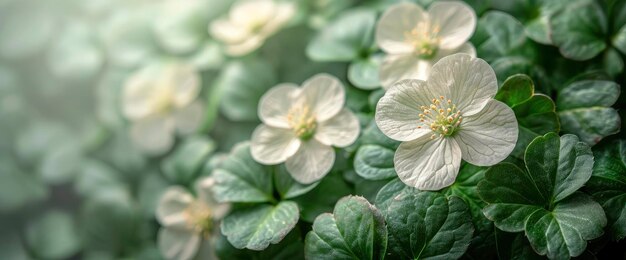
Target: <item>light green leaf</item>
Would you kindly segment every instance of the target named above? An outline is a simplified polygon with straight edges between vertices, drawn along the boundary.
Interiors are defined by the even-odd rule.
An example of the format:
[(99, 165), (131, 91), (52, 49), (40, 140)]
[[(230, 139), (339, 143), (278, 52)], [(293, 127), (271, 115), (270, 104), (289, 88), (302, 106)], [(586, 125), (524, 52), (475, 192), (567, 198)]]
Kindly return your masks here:
[(529, 76), (522, 74), (516, 74), (506, 79), (500, 88), (497, 94), (496, 93), (495, 99), (503, 102), (509, 106), (513, 107), (530, 99), (534, 93), (534, 85), (531, 78)]
[(217, 201), (222, 202), (261, 202), (274, 201), (273, 194), (272, 174), (268, 167), (257, 163), (252, 157), (250, 153), (250, 146), (248, 142), (244, 142), (235, 146), (228, 157), (213, 173), (216, 182), (213, 190)]
[(283, 201), (276, 205), (271, 205), (263, 204), (234, 210), (231, 214), (224, 219), (221, 224), (221, 231), (235, 248), (247, 248), (253, 250), (262, 250), (266, 248), (271, 244), (276, 244), (282, 240), (294, 227), (298, 221), (299, 217), (299, 211), (296, 203), (289, 201)]
[(594, 57), (604, 50), (607, 46), (605, 39), (607, 32), (607, 18), (601, 7), (596, 1), (586, 0), (580, 0), (569, 4), (551, 17), (550, 22), (552, 42), (558, 47), (562, 55), (569, 59), (578, 60), (587, 60)]
[(306, 52), (308, 57), (315, 61), (350, 61), (359, 57), (364, 52), (368, 52), (373, 46), (373, 36), (376, 19), (376, 12), (369, 10), (359, 9), (342, 14), (338, 19), (327, 25), (318, 34), (310, 43), (307, 47)]
[(435, 192), (419, 191), (414, 189), (410, 192), (399, 194), (389, 204), (385, 217), (389, 232), (389, 250), (394, 257), (402, 259), (426, 259), (430, 258), (453, 259), (458, 259), (464, 254), (468, 247), (474, 230), (469, 209), (462, 199), (453, 196), (448, 199), (443, 194)]
[(75, 254), (80, 248), (80, 240), (77, 233), (76, 224), (70, 215), (64, 212), (58, 211), (50, 211), (41, 216), (33, 222), (28, 225), (26, 231), (26, 242), (28, 247), (35, 252), (38, 257), (50, 259), (63, 259), (68, 258)]
[(375, 89), (380, 86), (379, 73), (379, 67), (382, 60), (380, 56), (374, 56), (367, 59), (359, 59), (351, 63), (348, 68), (348, 80), (357, 87), (363, 89)]
[(214, 142), (206, 137), (200, 136), (193, 136), (187, 138), (173, 153), (162, 161), (161, 167), (164, 174), (171, 182), (182, 184), (188, 184), (192, 182), (198, 174), (209, 154), (216, 148)]
[(328, 213), (323, 214), (317, 217), (313, 225), (313, 230), (307, 234), (305, 241), (305, 255), (307, 259), (384, 259), (387, 246), (387, 230), (382, 214), (363, 197), (347, 196), (338, 201), (332, 214)]
[(357, 174), (362, 177), (369, 180), (381, 180), (390, 178), (396, 176), (393, 163), (394, 155), (394, 150), (389, 149), (378, 145), (364, 145), (359, 147), (354, 160), (354, 168)]
[(586, 186), (595, 200), (601, 204), (607, 216), (609, 225), (608, 230), (610, 235), (615, 241), (623, 239), (626, 235), (626, 140), (620, 140), (604, 146), (595, 151), (594, 150), (595, 162), (592, 175)]

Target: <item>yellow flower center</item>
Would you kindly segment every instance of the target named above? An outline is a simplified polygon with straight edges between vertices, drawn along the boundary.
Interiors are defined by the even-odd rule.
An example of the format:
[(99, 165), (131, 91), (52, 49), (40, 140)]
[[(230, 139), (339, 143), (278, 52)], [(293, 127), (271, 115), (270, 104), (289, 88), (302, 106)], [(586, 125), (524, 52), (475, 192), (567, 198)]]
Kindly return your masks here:
[(171, 89), (167, 87), (162, 87), (159, 89), (154, 91), (156, 91), (156, 92), (153, 97), (153, 107), (155, 111), (156, 112), (160, 114), (166, 114), (170, 112), (174, 107), (174, 103), (173, 94)]
[(212, 213), (209, 207), (204, 203), (200, 201), (194, 201), (185, 209), (184, 213), (187, 224), (188, 227), (196, 232), (201, 234), (205, 236), (209, 235), (211, 231), (213, 226)]
[(291, 108), (288, 113), (287, 118), (288, 122), (290, 126), (293, 130), (296, 136), (302, 140), (309, 140), (315, 133), (316, 128), (317, 124), (315, 117), (308, 106), (305, 105), (301, 106), (296, 106)]
[(428, 22), (420, 22), (410, 31), (404, 33), (405, 39), (409, 43), (414, 46), (414, 53), (420, 58), (425, 59), (429, 59), (435, 56), (437, 52), (440, 41), (438, 34), (440, 30), (440, 26), (433, 26)]
[(437, 137), (452, 136), (458, 129), (463, 119), (462, 114), (451, 100), (447, 99), (443, 96), (438, 97), (440, 98), (433, 98), (432, 103), (428, 106), (420, 106), (420, 108), (423, 112), (419, 114), (420, 120), (418, 127), (419, 129), (428, 128), (435, 132), (431, 136), (431, 140)]

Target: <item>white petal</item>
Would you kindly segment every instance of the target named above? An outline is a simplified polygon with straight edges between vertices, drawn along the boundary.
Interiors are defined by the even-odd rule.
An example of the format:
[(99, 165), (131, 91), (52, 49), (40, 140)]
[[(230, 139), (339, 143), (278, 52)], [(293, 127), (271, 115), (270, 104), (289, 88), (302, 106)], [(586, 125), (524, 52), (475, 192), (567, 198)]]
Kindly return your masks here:
[(214, 178), (209, 176), (210, 177), (205, 177), (197, 181), (195, 185), (195, 191), (196, 189), (198, 199), (205, 203), (212, 211), (212, 218), (215, 220), (221, 220), (227, 214), (230, 209), (230, 205), (226, 203), (218, 203), (214, 198), (212, 189), (215, 182)]
[(265, 41), (265, 37), (261, 35), (250, 35), (248, 38), (241, 42), (233, 44), (226, 45), (226, 51), (229, 55), (234, 56), (242, 56), (250, 53), (260, 47)]
[(396, 152), (394, 158), (395, 169), (400, 179), (407, 185), (423, 190), (439, 190), (454, 183), (459, 170), (461, 159), (461, 150), (455, 140), (450, 138), (440, 138), (432, 139), (428, 136), (424, 136), (414, 141), (401, 143)]
[(400, 141), (410, 141), (426, 135), (430, 136), (431, 129), (418, 128), (418, 124), (420, 120), (419, 114), (424, 112), (420, 108), (420, 106), (429, 106), (431, 97), (436, 97), (436, 94), (429, 94), (433, 91), (427, 89), (427, 83), (420, 80), (402, 80), (393, 85), (378, 102), (375, 115), (375, 120), (378, 127), (384, 134), (393, 139)]
[(194, 201), (194, 197), (186, 190), (182, 187), (178, 186), (174, 186), (167, 189), (160, 199), (156, 211), (156, 218), (162, 226), (171, 227), (175, 227), (181, 229), (185, 229), (187, 222), (187, 218), (185, 212), (186, 208)]
[(277, 4), (273, 1), (269, 0), (240, 0), (233, 5), (230, 11), (229, 15), (230, 21), (232, 21), (234, 25), (250, 28), (257, 26), (266, 24), (270, 20), (276, 15)]
[(213, 21), (210, 25), (209, 31), (214, 38), (224, 43), (229, 44), (234, 44), (243, 42), (247, 38), (249, 37), (250, 33), (246, 28), (232, 24), (230, 21), (223, 19)]
[(303, 83), (302, 96), (310, 107), (311, 110), (315, 115), (318, 122), (326, 120), (336, 115), (343, 107), (345, 100), (345, 92), (342, 83), (335, 77), (328, 74), (321, 73), (314, 76)]
[(427, 80), (432, 66), (431, 62), (427, 60), (422, 60), (411, 54), (398, 54), (396, 55), (387, 55), (381, 65), (379, 77), (383, 88), (388, 89), (390, 88), (392, 84), (398, 81), (406, 79), (412, 79)]
[(172, 85), (174, 97), (173, 101), (176, 107), (180, 108), (188, 105), (199, 95), (201, 81), (200, 76), (194, 67), (186, 64), (170, 64), (167, 69), (168, 80)]
[(265, 93), (259, 101), (258, 114), (261, 121), (270, 126), (284, 128), (289, 128), (289, 124), (287, 120), (287, 115), (292, 105), (299, 96), (301, 91), (295, 84), (285, 83), (284, 84), (280, 84), (274, 87)]
[(471, 115), (479, 112), (495, 95), (498, 89), (497, 81), (495, 73), (488, 63), (481, 59), (473, 57), (467, 54), (459, 53), (442, 58), (433, 67), (427, 84), (433, 88), (445, 89), (447, 93), (442, 95), (452, 100), (452, 101), (462, 113), (463, 116)]
[(174, 112), (174, 117), (177, 131), (181, 134), (186, 135), (194, 132), (201, 126), (204, 109), (202, 102), (196, 101), (187, 106), (180, 109)]
[(295, 15), (296, 9), (294, 4), (290, 2), (280, 2), (275, 4), (276, 5), (272, 19), (269, 20), (262, 29), (261, 34), (266, 37), (273, 34), (286, 24), (291, 18)]
[(454, 136), (460, 147), (465, 161), (480, 166), (491, 166), (505, 159), (511, 152), (516, 144), (518, 136), (518, 125), (513, 110), (503, 103), (492, 99), (482, 111), (472, 116), (464, 117), (459, 130)]
[[(123, 90), (123, 112), (126, 117), (132, 120), (140, 119), (152, 115), (154, 112), (154, 101), (156, 92), (161, 90), (155, 88), (155, 80), (154, 79), (158, 72), (155, 66), (150, 66), (144, 68), (133, 74), (126, 80)], [(156, 86), (158, 88), (161, 86)]]
[(161, 253), (166, 259), (187, 260), (193, 259), (197, 252), (201, 242), (201, 238), (200, 235), (182, 230), (167, 228), (160, 228), (158, 235), (158, 246)]
[(291, 129), (276, 128), (268, 126), (262, 124), (257, 127), (253, 133), (251, 139), (251, 155), (259, 163), (270, 165), (281, 163), (294, 154), (299, 148), (301, 142), (295, 135)]
[(315, 135), (315, 139), (326, 145), (332, 145), (338, 147), (345, 147), (355, 142), (359, 134), (360, 126), (357, 117), (348, 109), (344, 108), (338, 114), (331, 118), (318, 124)]
[(163, 153), (170, 149), (174, 142), (174, 125), (173, 121), (167, 118), (157, 117), (145, 119), (135, 122), (130, 129), (130, 135), (134, 144), (143, 151), (152, 155), (158, 155)]
[(288, 158), (285, 164), (287, 170), (295, 180), (303, 184), (309, 184), (317, 181), (324, 177), (332, 168), (335, 158), (335, 153), (332, 147), (320, 143), (314, 139), (304, 142), (303, 142), (299, 149), (292, 157)]
[(428, 13), (432, 23), (440, 28), (439, 35), (441, 41), (439, 45), (441, 49), (453, 49), (457, 48), (467, 41), (471, 37), (475, 30), (477, 18), (472, 8), (468, 5), (460, 1), (442, 1), (432, 3), (428, 9)]
[(428, 14), (419, 6), (412, 3), (404, 2), (392, 6), (381, 16), (376, 29), (376, 41), (379, 47), (387, 53), (392, 54), (412, 53), (414, 50), (414, 46), (405, 40), (405, 33), (409, 32), (417, 26), (417, 24), (428, 19)]

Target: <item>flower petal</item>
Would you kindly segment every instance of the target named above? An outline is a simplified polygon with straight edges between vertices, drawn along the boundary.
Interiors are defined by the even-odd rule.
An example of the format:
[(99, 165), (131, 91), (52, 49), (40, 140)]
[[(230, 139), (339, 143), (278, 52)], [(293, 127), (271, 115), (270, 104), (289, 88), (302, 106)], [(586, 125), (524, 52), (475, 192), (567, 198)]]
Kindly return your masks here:
[(441, 41), (439, 45), (441, 49), (453, 49), (457, 48), (467, 41), (473, 34), (476, 26), (477, 18), (473, 9), (468, 5), (460, 1), (442, 1), (432, 3), (428, 9), (428, 13), (432, 23), (439, 26), (440, 30), (438, 34)]
[(430, 103), (430, 97), (439, 95), (431, 95), (431, 90), (427, 89), (427, 83), (420, 80), (402, 80), (393, 85), (378, 102), (375, 115), (375, 120), (378, 127), (384, 134), (393, 139), (400, 141), (410, 141), (426, 135), (430, 135), (431, 129), (421, 129), (417, 127), (420, 120), (419, 114), (423, 112), (419, 106), (428, 106)]
[(299, 149), (292, 157), (288, 158), (285, 164), (287, 170), (294, 179), (300, 183), (305, 184), (309, 184), (318, 181), (330, 171), (333, 165), (335, 158), (335, 153), (332, 147), (323, 144), (313, 139), (306, 142), (303, 142)]
[(173, 100), (176, 107), (180, 108), (188, 105), (199, 95), (201, 81), (200, 76), (192, 65), (174, 63), (168, 65), (167, 70), (168, 79), (172, 85), (174, 95)]
[(251, 35), (250, 37), (241, 42), (233, 44), (228, 44), (226, 47), (226, 51), (229, 55), (234, 56), (242, 56), (248, 54), (253, 51), (260, 47), (265, 41), (265, 37), (260, 35)]
[(298, 97), (301, 91), (295, 84), (288, 83), (284, 83), (276, 86), (271, 89), (263, 95), (259, 102), (258, 112), (260, 120), (264, 123), (270, 126), (284, 128), (289, 128), (289, 124), (287, 120), (287, 115), (292, 105)]
[(198, 250), (202, 240), (200, 235), (189, 231), (167, 228), (160, 228), (158, 235), (158, 246), (160, 251), (164, 257), (166, 259), (189, 260), (194, 258)]
[(194, 201), (194, 197), (186, 190), (182, 187), (178, 186), (174, 186), (167, 189), (160, 199), (156, 211), (156, 218), (162, 226), (171, 227), (175, 227), (181, 229), (185, 229), (187, 222), (185, 211), (190, 204)]
[(158, 72), (155, 72), (157, 66), (148, 66), (143, 68), (129, 77), (124, 84), (123, 91), (123, 112), (126, 117), (132, 120), (144, 118), (154, 113), (154, 101), (156, 92), (160, 92), (160, 89), (155, 88), (155, 83), (154, 78)]
[(428, 19), (428, 14), (419, 6), (412, 3), (404, 2), (392, 6), (381, 16), (376, 29), (376, 41), (379, 47), (389, 54), (395, 54), (412, 53), (414, 50), (414, 46), (405, 40), (405, 33), (409, 32), (417, 26), (417, 24)]
[(264, 125), (259, 125), (252, 134), (251, 141), (251, 155), (259, 163), (270, 165), (281, 163), (298, 151), (301, 142), (290, 129), (276, 128)]
[(357, 117), (348, 109), (344, 108), (335, 116), (325, 121), (320, 122), (316, 128), (315, 139), (326, 145), (332, 145), (338, 147), (345, 147), (355, 142), (359, 134), (360, 126)]
[(232, 7), (229, 14), (230, 21), (232, 21), (235, 25), (247, 28), (252, 28), (260, 25), (264, 25), (270, 20), (275, 17), (277, 9), (277, 5), (274, 1), (268, 0), (240, 0), (235, 3)]
[(196, 101), (187, 106), (180, 109), (174, 112), (174, 119), (177, 131), (181, 134), (186, 135), (195, 132), (200, 126), (202, 122), (202, 118), (204, 110), (201, 101)]
[(443, 58), (457, 53), (464, 53), (469, 55), (473, 57), (476, 57), (476, 52), (475, 48), (470, 42), (466, 42), (459, 47), (455, 49), (442, 49), (438, 51), (431, 61), (433, 64), (437, 62)]
[(140, 120), (133, 124), (130, 129), (130, 136), (133, 142), (138, 148), (147, 153), (153, 155), (158, 155), (170, 149), (174, 143), (174, 126), (173, 121), (162, 117), (151, 117), (151, 118)]
[(396, 152), (394, 158), (395, 169), (400, 179), (407, 185), (423, 190), (439, 190), (453, 184), (459, 171), (461, 160), (461, 150), (455, 140), (450, 138), (441, 138), (431, 139), (430, 136), (424, 136), (414, 141), (401, 143)]
[(453, 137), (458, 143), (462, 152), (462, 156), (464, 160), (475, 165), (482, 166), (491, 166), (505, 159), (511, 152), (516, 144), (519, 130), (515, 115), (511, 108), (499, 101), (491, 100), (482, 111), (472, 116), (464, 117), (459, 130)]
[(497, 81), (495, 73), (488, 63), (481, 59), (462, 53), (458, 53), (443, 58), (433, 66), (428, 82), (428, 85), (432, 88), (446, 89), (448, 94), (441, 94), (451, 100), (462, 113), (463, 116), (468, 116), (480, 112), (485, 106), (495, 95), (498, 89)]
[(432, 66), (431, 62), (427, 60), (422, 60), (411, 54), (399, 54), (395, 55), (387, 55), (381, 65), (379, 77), (383, 88), (388, 89), (395, 83), (398, 81), (406, 79), (412, 79), (427, 80)]
[(268, 21), (262, 29), (261, 34), (266, 37), (273, 34), (277, 31), (294, 16), (296, 12), (296, 8), (294, 4), (290, 2), (277, 2), (276, 5), (273, 17)]
[(212, 218), (215, 220), (221, 220), (227, 214), (230, 209), (230, 205), (226, 203), (218, 203), (214, 198), (212, 189), (215, 182), (214, 177), (204, 177), (197, 181), (195, 185), (195, 189), (197, 193), (197, 197), (211, 209), (212, 213)]
[(249, 37), (249, 33), (247, 29), (241, 27), (236, 25), (225, 19), (221, 19), (215, 21), (210, 24), (209, 30), (212, 36), (216, 39), (227, 44), (234, 44), (243, 42), (247, 38)]
[(342, 109), (345, 102), (345, 93), (343, 85), (336, 77), (322, 73), (314, 76), (303, 83), (302, 93), (301, 97), (305, 99), (310, 108), (315, 115), (318, 122), (326, 120), (336, 115)]

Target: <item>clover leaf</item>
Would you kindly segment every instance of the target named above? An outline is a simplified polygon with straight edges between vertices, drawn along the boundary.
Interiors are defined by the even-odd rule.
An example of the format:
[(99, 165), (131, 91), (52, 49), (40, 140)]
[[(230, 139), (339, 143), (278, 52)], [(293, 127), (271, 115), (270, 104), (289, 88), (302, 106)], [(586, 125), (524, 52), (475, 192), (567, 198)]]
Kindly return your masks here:
[(608, 232), (614, 240), (620, 240), (626, 237), (626, 140), (620, 140), (614, 143), (608, 144), (594, 151), (595, 162), (592, 175), (590, 179), (586, 184), (586, 188), (590, 192), (594, 199), (600, 203), (604, 209), (608, 220)]
[(620, 128), (620, 119), (616, 110), (610, 107), (616, 102), (620, 94), (620, 87), (616, 83), (611, 81), (591, 80), (584, 80), (575, 82), (567, 86), (560, 91), (556, 99), (557, 103), (558, 112), (563, 132), (576, 134), (585, 142), (590, 145), (594, 145), (600, 141), (605, 137), (619, 132)]
[(369, 180), (379, 180), (388, 179), (396, 176), (393, 161), (395, 150), (399, 144), (399, 142), (392, 140), (387, 137), (379, 130), (374, 121), (373, 120), (363, 132), (361, 139), (361, 144), (356, 153), (354, 161), (354, 167), (357, 174), (362, 177)]
[(504, 231), (511, 232), (524, 231), (531, 245), (538, 254), (560, 259), (578, 256), (585, 251), (587, 241), (603, 235), (603, 228), (606, 224), (606, 217), (600, 205), (585, 194), (577, 191), (590, 178), (593, 165), (593, 156), (589, 147), (573, 135), (565, 135), (561, 137), (554, 133), (549, 133), (534, 139), (526, 150), (525, 156), (526, 170), (522, 170), (513, 164), (503, 163), (493, 166), (486, 172), (485, 179), (478, 184), (479, 193), (483, 200), (489, 204), (483, 210), (484, 215), (494, 222), (495, 226)]
[(352, 196), (347, 196), (338, 201), (332, 214), (325, 213), (317, 217), (313, 225), (312, 231), (307, 234), (305, 241), (305, 258), (310, 259), (384, 259), (387, 246), (387, 229), (382, 215), (379, 210), (362, 197)]

